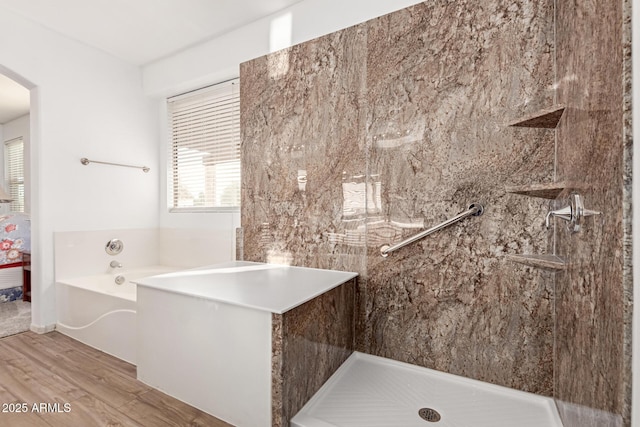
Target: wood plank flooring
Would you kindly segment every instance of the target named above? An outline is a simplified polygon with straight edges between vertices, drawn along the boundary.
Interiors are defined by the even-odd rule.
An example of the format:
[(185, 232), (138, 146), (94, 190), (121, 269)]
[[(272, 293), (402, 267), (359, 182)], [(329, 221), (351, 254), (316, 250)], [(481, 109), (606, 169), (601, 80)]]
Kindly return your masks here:
[[(136, 380), (136, 370), (135, 366), (85, 345), (57, 332), (41, 335), (29, 331), (0, 339), (0, 426), (22, 427), (117, 426), (154, 427), (180, 426), (229, 427), (227, 423), (160, 392)], [(17, 412), (16, 403), (27, 412)]]

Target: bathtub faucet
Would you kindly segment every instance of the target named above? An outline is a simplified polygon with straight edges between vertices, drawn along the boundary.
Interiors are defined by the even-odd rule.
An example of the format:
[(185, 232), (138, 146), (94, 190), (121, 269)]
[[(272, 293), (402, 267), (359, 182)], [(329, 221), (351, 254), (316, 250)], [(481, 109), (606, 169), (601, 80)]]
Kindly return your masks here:
[(110, 262), (110, 267), (113, 268), (122, 268), (122, 264), (115, 260), (114, 260)]

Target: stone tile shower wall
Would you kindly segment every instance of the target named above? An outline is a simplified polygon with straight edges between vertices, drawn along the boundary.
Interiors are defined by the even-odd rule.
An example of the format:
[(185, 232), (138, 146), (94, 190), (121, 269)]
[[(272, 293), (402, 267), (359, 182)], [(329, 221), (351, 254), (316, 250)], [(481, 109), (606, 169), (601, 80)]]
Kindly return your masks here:
[(241, 221), (244, 231), (244, 252), (246, 260), (286, 262), (295, 265), (360, 272), (364, 270), (366, 249), (364, 227), (366, 215), (364, 194), (355, 193), (353, 200), (344, 200), (344, 183), (353, 176), (365, 182), (366, 161), (365, 132), (366, 26), (358, 26), (245, 63), (241, 65), (242, 199)]
[(275, 313), (272, 317), (272, 427), (289, 427), (289, 421), (304, 405), (348, 357), (352, 353), (353, 339), (355, 278), (338, 287), (281, 315)]
[[(359, 107), (364, 101), (365, 32), (359, 26), (323, 38), (313, 43), (307, 43), (241, 65), (242, 193), (243, 252), (246, 260), (275, 262), (301, 266), (363, 272), (365, 264), (364, 199), (345, 211), (343, 207), (343, 175), (353, 176), (364, 173), (365, 163), (363, 112)], [(334, 290), (287, 313), (277, 322), (274, 318), (274, 337), (282, 337), (282, 353), (273, 352), (273, 427), (288, 425), (289, 420), (353, 351), (355, 285), (344, 284), (341, 291)], [(345, 324), (352, 329), (337, 337)], [(352, 308), (350, 313), (345, 313), (344, 307)]]
[[(630, 426), (632, 281), (631, 276), (631, 186), (630, 81), (630, 33), (630, 1), (597, 2), (577, 1), (557, 1), (557, 65), (558, 101), (568, 106), (558, 128), (558, 180), (568, 182), (584, 196), (586, 208), (601, 211), (602, 215), (588, 219), (580, 232), (570, 235), (560, 223), (556, 228), (558, 253), (568, 262), (569, 268), (557, 277), (557, 336), (555, 392), (565, 427)], [(565, 199), (558, 199), (558, 208), (567, 203)]]
[[(430, 2), (370, 22), (367, 28), (367, 141), (370, 179), (380, 190), (380, 198), (369, 204), (367, 283), (358, 337), (362, 337), (358, 347), (378, 355), (523, 390), (551, 395), (552, 355), (553, 274), (511, 264), (503, 259), (506, 253), (548, 253), (547, 232), (542, 224), (547, 203), (505, 193), (505, 185), (549, 181), (553, 173), (553, 135), (547, 132), (525, 133), (504, 126), (509, 119), (552, 99), (552, 31), (553, 2), (524, 1)], [(399, 241), (399, 233), (388, 239), (389, 230), (416, 233), (410, 226), (432, 226), (464, 210), (474, 201), (484, 204), (486, 211), (482, 217), (468, 219), (382, 259), (376, 250), (385, 240)]]
[[(553, 2), (549, 0), (488, 0), (481, 3), (463, 0), (427, 2), (246, 63), (241, 65), (242, 189), (242, 220), (245, 260), (286, 262), (293, 265), (359, 271), (355, 346), (358, 350), (540, 394), (552, 395), (553, 315), (553, 273), (508, 263), (503, 255), (513, 253), (548, 253), (550, 238), (543, 224), (548, 202), (505, 193), (504, 186), (553, 181), (554, 132), (542, 130), (521, 131), (504, 126), (512, 118), (553, 103)], [(483, 217), (469, 219), (381, 259), (379, 245), (392, 243), (465, 210), (472, 201), (486, 205)]]

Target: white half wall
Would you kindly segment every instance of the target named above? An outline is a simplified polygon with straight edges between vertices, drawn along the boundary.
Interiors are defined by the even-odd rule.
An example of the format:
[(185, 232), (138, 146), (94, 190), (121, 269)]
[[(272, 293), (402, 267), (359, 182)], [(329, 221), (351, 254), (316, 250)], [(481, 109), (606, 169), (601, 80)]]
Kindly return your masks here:
[[(157, 227), (159, 199), (158, 124), (154, 108), (142, 91), (140, 69), (29, 21), (4, 9), (0, 17), (0, 71), (31, 90), (32, 261), (32, 329), (42, 331), (55, 323), (54, 253), (53, 232), (58, 231)], [(80, 162), (81, 156), (91, 159), (149, 166), (152, 170), (147, 175), (140, 170), (93, 164), (85, 167)]]

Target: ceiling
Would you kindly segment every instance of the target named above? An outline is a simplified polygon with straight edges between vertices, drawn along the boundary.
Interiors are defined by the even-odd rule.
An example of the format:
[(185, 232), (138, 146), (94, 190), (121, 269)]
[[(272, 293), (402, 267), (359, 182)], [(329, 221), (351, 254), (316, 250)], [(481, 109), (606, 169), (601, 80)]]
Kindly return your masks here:
[[(302, 0), (54, 0), (0, 0), (0, 13), (5, 9), (56, 32), (108, 53), (129, 63), (140, 66), (168, 56), (186, 48), (205, 41), (281, 10)], [(28, 113), (29, 91), (0, 74), (0, 125)]]
[(185, 48), (212, 38), (283, 9), (302, 0), (54, 0), (0, 0), (0, 12), (5, 8), (54, 31), (104, 51), (123, 60), (136, 65), (143, 65), (172, 54)]

